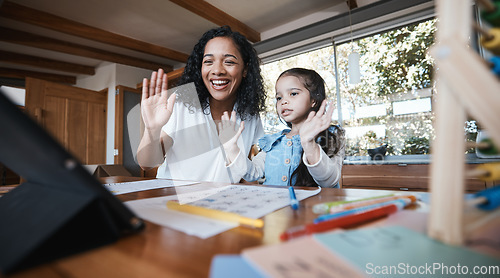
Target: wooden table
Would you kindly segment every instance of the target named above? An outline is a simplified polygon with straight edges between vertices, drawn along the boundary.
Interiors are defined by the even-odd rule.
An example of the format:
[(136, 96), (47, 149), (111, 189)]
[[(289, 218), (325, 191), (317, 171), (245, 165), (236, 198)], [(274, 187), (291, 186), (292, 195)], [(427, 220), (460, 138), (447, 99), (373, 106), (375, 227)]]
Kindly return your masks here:
[[(116, 243), (16, 273), (7, 277), (79, 277), (83, 278), (100, 277), (208, 277), (212, 258), (217, 254), (239, 254), (243, 249), (263, 245), (280, 243), (279, 236), (286, 228), (311, 222), (318, 216), (312, 212), (312, 205), (319, 203), (333, 201), (344, 200), (348, 197), (356, 197), (360, 198), (391, 193), (392, 191), (357, 189), (323, 189), (319, 194), (300, 202), (300, 207), (298, 211), (293, 211), (290, 207), (286, 207), (264, 216), (264, 227), (260, 229), (245, 227), (238, 227), (206, 239), (190, 236), (172, 229), (147, 222), (145, 230), (140, 233), (123, 238)], [(200, 183), (193, 185), (144, 191), (120, 195), (116, 196), (122, 201), (164, 196), (190, 192), (227, 185), (214, 183)], [(103, 184), (138, 180), (142, 178), (124, 177), (111, 177), (102, 179)], [(413, 206), (412, 209), (424, 210), (426, 205), (420, 203)]]

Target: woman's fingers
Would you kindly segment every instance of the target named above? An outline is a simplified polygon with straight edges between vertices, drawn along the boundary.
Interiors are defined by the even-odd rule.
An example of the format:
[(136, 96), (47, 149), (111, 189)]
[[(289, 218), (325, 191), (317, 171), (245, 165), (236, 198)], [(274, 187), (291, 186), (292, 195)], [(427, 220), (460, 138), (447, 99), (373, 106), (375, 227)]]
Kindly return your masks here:
[(161, 87), (162, 92), (167, 92), (168, 88), (168, 75), (165, 73), (164, 72), (162, 79), (162, 89)]
[(155, 89), (155, 94), (161, 94), (162, 84), (163, 77), (164, 73), (162, 69), (160, 68), (158, 71)]
[(157, 95), (161, 96), (162, 92), (167, 92), (168, 88), (168, 75), (160, 68), (157, 73), (156, 71), (152, 72), (151, 77), (152, 78), (148, 81), (145, 77), (143, 80), (142, 87), (142, 99), (146, 99), (155, 95)]
[(236, 123), (236, 111), (233, 110), (231, 114), (231, 116), (230, 120), (234, 123)]
[(157, 78), (157, 73), (155, 70), (153, 73), (152, 71), (151, 78), (149, 84), (149, 95), (150, 97), (154, 95), (155, 95), (155, 89)]
[(242, 133), (244, 129), (244, 121), (241, 121), (240, 126), (236, 134), (237, 137), (235, 138), (239, 138), (239, 137)]
[(234, 126), (235, 129), (236, 120), (236, 111), (232, 111), (231, 113), (231, 117), (227, 111), (224, 111), (221, 118), (221, 122), (223, 123), (223, 127), (230, 126)]
[(148, 88), (148, 79), (146, 78), (144, 78), (142, 84), (142, 100), (144, 100), (148, 98), (149, 97)]
[(173, 112), (173, 108), (175, 103), (176, 96), (173, 92), (169, 97), (167, 101), (167, 110), (171, 112), (172, 110)]
[(225, 129), (228, 126), (229, 118), (227, 111), (223, 112), (223, 113), (221, 117), (220, 125), (219, 125), (220, 127), (219, 132), (221, 129)]

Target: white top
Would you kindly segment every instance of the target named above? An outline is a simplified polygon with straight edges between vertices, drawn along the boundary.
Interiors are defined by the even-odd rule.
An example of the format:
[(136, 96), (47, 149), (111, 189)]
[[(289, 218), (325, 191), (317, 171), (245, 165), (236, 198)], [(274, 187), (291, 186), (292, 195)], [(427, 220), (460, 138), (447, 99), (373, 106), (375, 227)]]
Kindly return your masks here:
[[(191, 108), (191, 109), (179, 101), (175, 103), (173, 112), (169, 120), (162, 130), (173, 139), (173, 145), (166, 153), (164, 162), (159, 167), (157, 173), (157, 178), (164, 178), (184, 180), (209, 181), (238, 183), (242, 177), (237, 175), (229, 175), (229, 169), (226, 168), (225, 154), (223, 152), (223, 148), (219, 141), (215, 123), (212, 118), (211, 114), (205, 115), (200, 108)], [(264, 132), (260, 118), (258, 115), (245, 120), (245, 127), (238, 141), (239, 148), (247, 154), (249, 153), (252, 145), (257, 143), (259, 138), (263, 136)], [(239, 126), (241, 120), (238, 115), (235, 123)]]

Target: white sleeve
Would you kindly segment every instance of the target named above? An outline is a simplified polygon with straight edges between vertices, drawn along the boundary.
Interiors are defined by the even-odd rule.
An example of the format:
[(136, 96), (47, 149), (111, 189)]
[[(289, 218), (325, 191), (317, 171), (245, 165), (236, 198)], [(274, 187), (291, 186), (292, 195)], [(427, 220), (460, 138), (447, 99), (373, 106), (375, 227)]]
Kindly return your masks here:
[(252, 141), (252, 145), (257, 144), (259, 139), (263, 137), (265, 134), (260, 116), (261, 115), (257, 115), (255, 118), (256, 123), (255, 123), (256, 125), (254, 137)]
[(331, 158), (320, 148), (320, 158), (318, 162), (312, 165), (307, 163), (307, 160), (304, 153), (303, 157), (303, 161), (307, 168), (309, 172), (317, 184), (323, 187), (334, 187), (339, 181), (341, 177), (341, 173), (343, 162), (343, 156), (340, 152)]
[(265, 162), (266, 152), (261, 151), (251, 160), (240, 150), (237, 156), (232, 163), (227, 166), (231, 175), (235, 181), (240, 179), (240, 176), (247, 181), (256, 181), (264, 176)]

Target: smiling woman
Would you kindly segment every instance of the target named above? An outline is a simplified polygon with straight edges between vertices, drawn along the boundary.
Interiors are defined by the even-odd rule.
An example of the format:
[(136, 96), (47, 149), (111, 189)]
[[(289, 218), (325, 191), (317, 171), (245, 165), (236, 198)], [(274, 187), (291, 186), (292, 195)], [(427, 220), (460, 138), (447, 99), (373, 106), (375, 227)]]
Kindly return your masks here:
[(233, 32), (229, 27), (221, 27), (207, 31), (195, 46), (189, 58), (175, 94), (170, 94), (167, 90), (167, 75), (161, 70), (152, 74), (150, 81), (144, 79), (141, 112), (146, 127), (137, 152), (138, 162), (144, 170), (161, 164), (156, 177), (186, 180), (239, 182), (242, 177), (233, 175), (225, 168), (226, 158), (221, 145), (219, 131), (215, 128), (224, 113), (232, 115), (232, 121), (239, 125), (244, 120), (245, 128), (237, 142), (238, 146), (248, 155), (252, 146), (264, 134), (259, 114), (264, 108), (265, 96), (257, 54), (247, 39), (237, 32)]
[(224, 111), (231, 111), (236, 101), (236, 96), (235, 91), (238, 89), (242, 79), (246, 76), (246, 68), (240, 53), (234, 42), (230, 38), (218, 37), (209, 41), (205, 47), (205, 52), (203, 58), (202, 69), (201, 67), (203, 81), (210, 94), (210, 107), (213, 119), (216, 120), (220, 119)]

